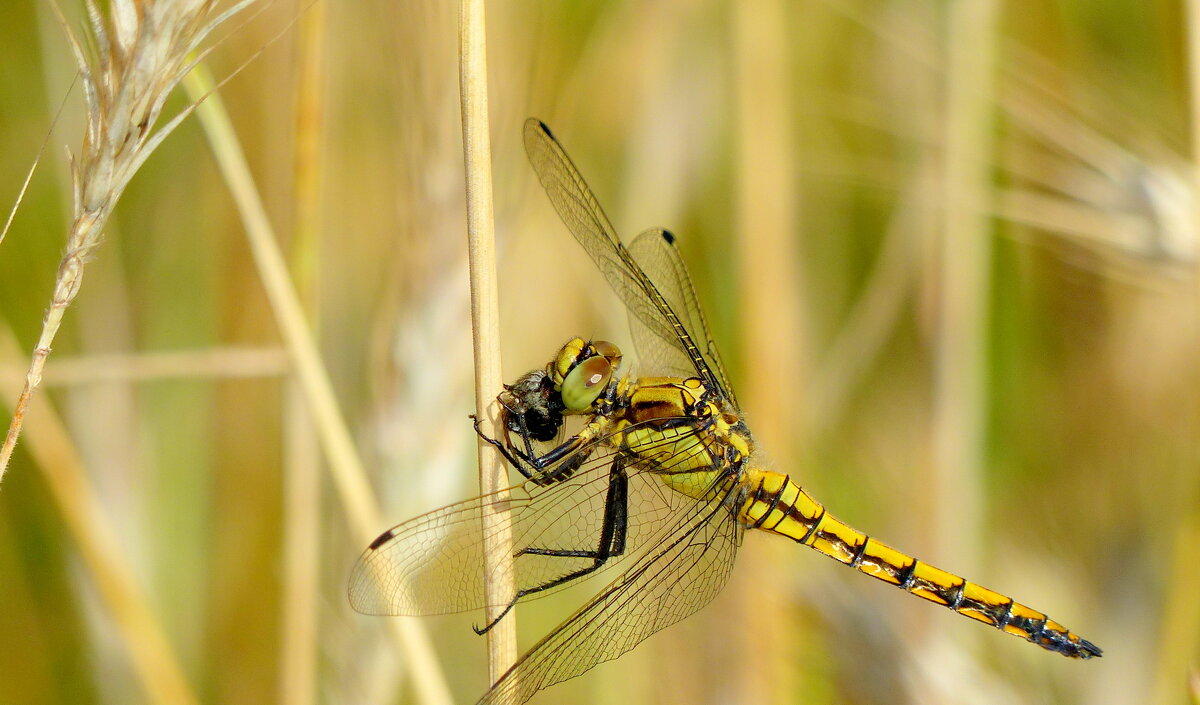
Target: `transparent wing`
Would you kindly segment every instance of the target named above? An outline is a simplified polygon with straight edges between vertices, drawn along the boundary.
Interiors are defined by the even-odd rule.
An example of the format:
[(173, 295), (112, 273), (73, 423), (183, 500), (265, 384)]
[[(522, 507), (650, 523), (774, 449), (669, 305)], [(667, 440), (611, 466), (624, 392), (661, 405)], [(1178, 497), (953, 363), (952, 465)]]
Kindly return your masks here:
[(713, 486), (709, 499), (682, 507), (672, 523), (672, 531), (640, 554), (616, 580), (526, 653), (481, 700), (479, 705), (511, 705), (524, 702), (541, 689), (581, 674), (600, 663), (620, 656), (654, 633), (690, 615), (712, 600), (724, 586), (733, 565), (742, 530), (724, 504), (732, 487)]
[[(383, 615), (422, 615), (455, 613), (484, 607), (485, 549), (481, 518), (486, 509), (501, 507), (503, 493), (481, 496), (429, 512), (390, 529), (374, 540), (353, 568), (348, 592), (352, 606), (361, 613)], [(605, 502), (613, 462), (631, 462), (604, 439), (580, 451), (588, 458), (567, 480), (543, 486), (529, 480), (510, 489), (507, 512), (500, 515), (501, 525), (512, 532), (514, 554), (525, 548), (591, 551), (597, 550), (605, 517)], [(625, 468), (630, 480), (625, 554), (612, 557), (596, 574), (628, 562), (644, 546), (654, 544), (679, 521), (680, 507), (696, 501), (667, 488), (653, 475), (683, 463), (691, 465), (704, 448), (693, 440), (697, 433), (692, 426), (682, 425), (665, 432), (652, 451), (664, 459), (658, 465)], [(516, 590), (539, 586), (593, 564), (592, 558), (552, 556), (524, 553), (513, 558)], [(551, 589), (527, 595), (523, 601), (555, 592)], [(506, 605), (512, 598), (511, 594), (491, 607)], [(571, 462), (578, 454), (562, 461)]]
[[(704, 343), (703, 355), (715, 370), (727, 395), (736, 404), (731, 385), (720, 355), (705, 318), (695, 289), (672, 233), (660, 228), (652, 228), (641, 233), (633, 239), (628, 248), (633, 258), (649, 276), (655, 287), (671, 308), (683, 321), (686, 329), (691, 332), (693, 339), (702, 336), (696, 343)], [(671, 361), (671, 365), (680, 367), (686, 376), (693, 373), (685, 352), (680, 350), (673, 331), (663, 325), (646, 325), (640, 316), (630, 321), (636, 347), (644, 355), (654, 351)], [(680, 370), (672, 369), (672, 373), (679, 374)]]
[(638, 324), (666, 343), (666, 349), (646, 336), (642, 336), (644, 342), (651, 344), (651, 350), (638, 350), (646, 363), (655, 363), (654, 353), (664, 353), (668, 365), (680, 355), (688, 361), (686, 376), (696, 375), (713, 388), (729, 397), (729, 390), (722, 377), (713, 371), (694, 339), (692, 331), (708, 334), (704, 329), (688, 328), (689, 321), (679, 318), (670, 301), (656, 288), (657, 281), (648, 275), (621, 242), (610, 222), (576, 167), (545, 124), (532, 118), (525, 122), (524, 137), (527, 154), (532, 166), (557, 213), (624, 302), (632, 318), (635, 336), (639, 335)]

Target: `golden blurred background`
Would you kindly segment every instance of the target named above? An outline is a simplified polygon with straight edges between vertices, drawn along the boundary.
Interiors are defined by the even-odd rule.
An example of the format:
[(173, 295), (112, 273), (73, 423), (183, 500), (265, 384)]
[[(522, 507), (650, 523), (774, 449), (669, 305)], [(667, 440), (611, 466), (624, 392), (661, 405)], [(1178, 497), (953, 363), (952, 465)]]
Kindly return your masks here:
[[(532, 703), (1089, 703), (1200, 704), (1200, 366), (1196, 163), (1200, 110), (1192, 93), (1195, 4), (1163, 1), (831, 0), (539, 2), (489, 2), (490, 109), (505, 379), (539, 366), (572, 334), (629, 341), (621, 305), (555, 217), (522, 155), (521, 124), (531, 114), (550, 124), (626, 237), (658, 224), (676, 232), (751, 424), (769, 459), (859, 529), (1046, 612), (1106, 650), (1102, 660), (1072, 662), (901, 594), (774, 536), (747, 535), (731, 583), (713, 604), (622, 658), (538, 695)], [(292, 385), (293, 365), (234, 201), (194, 115), (144, 164), (115, 211), (57, 340), (0, 499), (0, 703), (427, 703), (443, 679), (454, 702), (473, 702), (487, 687), (483, 641), (469, 630), (481, 615), (404, 620), (433, 640), (434, 663), (416, 666), (388, 619), (355, 615), (344, 596), (349, 568), (365, 545)], [(387, 525), (477, 492), (458, 72), (457, 4), (445, 2), (277, 2), (255, 6), (216, 30), (206, 68), (227, 82), (219, 91), (311, 321), (343, 412)], [(65, 148), (81, 144), (83, 107), (69, 46), (48, 2), (0, 2), (0, 195), (11, 204), (48, 131), (47, 152), (0, 251), (0, 370), (6, 413), (23, 378), (64, 248), (71, 203)], [(144, 611), (121, 612), (79, 541), (104, 526)], [(533, 644), (603, 581), (517, 609), (522, 646)], [(119, 624), (147, 619), (166, 639), (139, 662)], [(183, 689), (167, 696), (146, 681), (177, 667)], [(65, 504), (58, 488), (74, 466), (81, 505)], [(80, 7), (67, 0), (68, 22), (83, 33)], [(181, 91), (166, 106), (170, 115), (189, 104)]]

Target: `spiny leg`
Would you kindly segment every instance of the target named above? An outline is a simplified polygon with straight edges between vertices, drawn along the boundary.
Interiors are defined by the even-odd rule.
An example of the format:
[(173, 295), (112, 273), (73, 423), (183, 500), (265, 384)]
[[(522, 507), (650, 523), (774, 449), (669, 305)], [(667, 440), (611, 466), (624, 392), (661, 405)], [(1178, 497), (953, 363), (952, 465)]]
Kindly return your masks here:
[(532, 587), (520, 589), (499, 614), (482, 627), (473, 626), (473, 630), (480, 636), (490, 630), (525, 596), (550, 589), (585, 576), (599, 569), (612, 557), (622, 555), (625, 551), (628, 523), (628, 478), (622, 465), (622, 459), (618, 456), (611, 466), (599, 542), (596, 550), (570, 550), (527, 547), (515, 553), (514, 558), (524, 555), (534, 555), (569, 558), (592, 558), (592, 564)]
[[(504, 443), (487, 435), (482, 429), (480, 420), (473, 415), (470, 416), (477, 434), (482, 439), (499, 450), (503, 457), (525, 477), (540, 485), (546, 485), (566, 479), (583, 463), (590, 452), (583, 454), (569, 462), (559, 464), (561, 460), (581, 449), (589, 439), (581, 435), (577, 435), (538, 457), (530, 441), (531, 435), (522, 416), (514, 414), (520, 427), (519, 433), (526, 447), (525, 453), (516, 448), (510, 443)], [(537, 474), (530, 472), (529, 467), (538, 472), (553, 467), (550, 473)]]
[[(507, 462), (518, 470), (524, 476), (528, 479), (534, 480), (533, 475), (526, 469), (527, 465), (534, 466), (519, 451), (510, 448), (510, 446), (486, 434), (481, 427), (481, 421), (476, 415), (470, 414), (475, 432), (480, 438), (498, 450)], [(524, 422), (521, 418), (522, 434), (528, 448), (529, 444), (527, 431), (524, 427)]]

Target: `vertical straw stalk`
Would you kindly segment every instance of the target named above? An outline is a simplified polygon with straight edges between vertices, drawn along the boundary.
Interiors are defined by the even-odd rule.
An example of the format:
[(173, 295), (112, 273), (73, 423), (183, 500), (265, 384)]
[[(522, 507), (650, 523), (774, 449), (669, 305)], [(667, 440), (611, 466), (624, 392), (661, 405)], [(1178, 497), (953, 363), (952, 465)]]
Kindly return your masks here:
[[(736, 119), (735, 154), (737, 194), (734, 229), (737, 246), (740, 335), (745, 374), (741, 401), (755, 412), (755, 433), (767, 447), (793, 455), (803, 446), (810, 420), (790, 401), (785, 391), (804, 388), (808, 363), (801, 302), (803, 273), (796, 268), (796, 209), (790, 161), (793, 155), (791, 43), (788, 38), (790, 1), (782, 0), (749, 0), (733, 4), (732, 28), (736, 66), (735, 93)], [(782, 593), (756, 586), (754, 600), (740, 600), (739, 636), (736, 691), (745, 702), (786, 702), (801, 690), (802, 670), (790, 666), (798, 649), (804, 648), (791, 636), (807, 631), (795, 611), (786, 608)], [(761, 576), (778, 572), (790, 547), (762, 541), (744, 551), (740, 570), (766, 584), (780, 583)], [(771, 680), (762, 678), (763, 671), (776, 674)]]
[[(497, 411), (495, 397), (503, 385), (499, 349), (499, 325), (494, 236), (493, 190), (491, 168), (487, 82), (485, 8), (483, 0), (463, 0), (460, 6), (460, 97), (466, 180), (467, 220), (475, 378), (476, 413), (484, 428), (495, 434)], [(510, 595), (514, 594), (511, 560), (511, 536), (503, 495), (484, 513), (482, 529), (487, 542), (485, 559), (487, 622), (491, 624)], [(515, 615), (510, 613), (488, 632), (489, 676), (493, 684), (512, 666), (516, 657), (516, 632)], [(497, 453), (480, 439), (477, 445), (481, 493), (494, 494), (507, 486), (507, 472)]]
[[(279, 701), (284, 705), (314, 705), (317, 701), (318, 610), (320, 591), (320, 558), (321, 494), (319, 450), (311, 417), (305, 408), (303, 391), (294, 379), (289, 381), (284, 397), (285, 452), (283, 486), (283, 570)], [(291, 251), (291, 270), (312, 330), (317, 331), (316, 311), (321, 200), (320, 188), (322, 164), (319, 157), (324, 115), (322, 108), (327, 3), (314, 3), (305, 9), (298, 25), (298, 74), (295, 110), (294, 184), (292, 205), (295, 225)]]
[[(1199, 448), (1193, 446), (1192, 470), (1182, 474), (1182, 483), (1177, 490), (1182, 514), (1177, 525), (1173, 529), (1170, 576), (1164, 583), (1167, 587), (1162, 611), (1156, 672), (1153, 685), (1153, 702), (1170, 702), (1189, 685), (1196, 699), (1198, 680), (1194, 669), (1200, 660), (1200, 602), (1195, 598), (1200, 592), (1200, 510), (1196, 506), (1197, 494), (1200, 489), (1196, 480), (1195, 464), (1200, 463)], [(1192, 190), (1200, 194), (1200, 0), (1188, 0), (1185, 7), (1186, 21), (1185, 45), (1187, 49), (1190, 109)], [(1193, 327), (1200, 335), (1200, 263), (1196, 263), (1193, 273), (1194, 316)], [(1192, 198), (1192, 238), (1200, 238), (1200, 199)], [(1196, 432), (1196, 412), (1192, 409), (1193, 439), (1199, 437)], [(1189, 679), (1188, 669), (1193, 669)]]
[(998, 7), (996, 0), (957, 0), (950, 4), (947, 24), (945, 150), (943, 209), (939, 270), (940, 298), (934, 366), (933, 437), (934, 536), (939, 544), (935, 554), (967, 575), (977, 574), (982, 510), (982, 481), (987, 400), (986, 378), (991, 252), (990, 213), (994, 79)]
[[(199, 68), (185, 79), (185, 86), (194, 100), (199, 101), (198, 116), (208, 138), (223, 178), (228, 185), (245, 228), (252, 255), (274, 316), (291, 359), (298, 384), (316, 429), (334, 485), (352, 531), (364, 544), (376, 535), (382, 523), (382, 517), (348, 427), (337, 403), (333, 388), (308, 324), (298, 292), (288, 273), (288, 269), (226, 112), (209, 77)], [(421, 703), (448, 704), (452, 702), (444, 676), (434, 656), (428, 636), (418, 623), (410, 620), (389, 620), (409, 667)]]

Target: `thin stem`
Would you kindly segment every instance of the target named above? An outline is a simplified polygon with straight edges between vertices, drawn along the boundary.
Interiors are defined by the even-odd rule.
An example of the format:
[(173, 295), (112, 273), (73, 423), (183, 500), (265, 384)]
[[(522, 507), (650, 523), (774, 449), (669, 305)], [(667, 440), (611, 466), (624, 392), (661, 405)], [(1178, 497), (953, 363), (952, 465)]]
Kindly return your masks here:
[[(1182, 683), (1182, 675), (1200, 659), (1200, 603), (1195, 599), (1200, 587), (1200, 510), (1196, 509), (1197, 484), (1195, 472), (1181, 473), (1181, 482), (1176, 491), (1183, 514), (1174, 530), (1171, 567), (1163, 602), (1156, 671), (1153, 689), (1154, 702), (1168, 702), (1178, 698)], [(1200, 0), (1189, 0), (1186, 4), (1186, 45), (1188, 49), (1188, 69), (1190, 88), (1191, 165), (1193, 170), (1192, 188), (1200, 193)], [(1193, 273), (1195, 315), (1200, 316), (1200, 264)], [(1192, 214), (1193, 232), (1200, 233), (1200, 205), (1195, 205)], [(1196, 698), (1197, 678), (1193, 670), (1188, 685)], [(1192, 425), (1196, 422), (1193, 414)]]
[[(230, 189), (243, 222), (252, 254), (282, 337), (292, 359), (307, 408), (313, 419), (339, 499), (354, 534), (365, 544), (376, 535), (383, 524), (382, 517), (348, 427), (341, 413), (329, 378), (308, 325), (300, 299), (293, 283), (231, 124), (207, 71), (199, 65), (183, 82), (193, 100), (204, 99), (197, 112), (223, 176)], [(404, 654), (410, 661), (410, 670), (422, 703), (452, 703), (444, 676), (435, 658), (427, 635), (419, 623), (409, 620), (393, 620), (388, 623), (393, 627)]]
[(57, 269), (52, 293), (21, 392), (13, 406), (12, 418), (0, 452), (0, 482), (3, 477), (25, 420), (30, 400), (41, 382), (45, 364), (67, 311), (80, 290), (86, 262), (98, 245), (106, 223), (127, 185), (148, 157), (190, 111), (190, 106), (162, 125), (157, 125), (165, 100), (190, 67), (187, 60), (216, 26), (245, 8), (252, 0), (243, 0), (214, 18), (215, 0), (149, 4), (137, 13), (129, 1), (114, 3), (108, 17), (96, 11), (89, 14), (91, 43), (80, 40), (56, 4), (50, 4), (65, 32), (79, 71), (87, 110), (87, 126), (79, 154), (72, 162), (73, 216), (63, 256)]
[[(755, 436), (779, 453), (793, 453), (803, 447), (811, 421), (791, 400), (786, 391), (803, 388), (811, 369), (804, 323), (804, 275), (795, 252), (796, 212), (794, 175), (790, 165), (793, 152), (792, 97), (796, 81), (792, 73), (794, 42), (789, 39), (789, 11), (793, 4), (785, 0), (745, 0), (732, 5), (731, 27), (736, 69), (734, 100), (737, 111), (736, 152), (737, 183), (736, 220), (741, 357), (745, 362), (739, 400), (755, 413)], [(807, 647), (793, 636), (811, 628), (797, 611), (786, 608), (787, 598), (778, 590), (762, 590), (753, 600), (740, 600), (737, 658), (730, 669), (736, 683), (729, 684), (744, 702), (768, 703), (788, 701), (809, 674), (784, 663)], [(788, 547), (775, 544), (745, 553), (742, 570), (766, 577), (786, 564), (780, 552)], [(765, 669), (780, 678), (768, 681), (760, 676)], [(782, 582), (765, 577), (764, 583), (775, 584)]]
[(981, 533), (982, 483), (987, 400), (986, 357), (992, 240), (988, 215), (992, 198), (990, 156), (992, 144), (994, 68), (998, 7), (996, 0), (957, 0), (950, 5), (947, 32), (947, 89), (943, 223), (939, 265), (940, 302), (935, 357), (933, 415), (933, 484), (936, 494), (934, 532), (939, 544), (936, 554), (969, 575), (979, 563), (977, 549)]
[[(475, 379), (476, 413), (487, 429), (497, 427), (495, 396), (501, 388), (502, 380), (499, 346), (499, 323), (495, 257), (493, 199), (487, 84), (485, 8), (483, 0), (462, 0), (460, 7), (460, 97), (466, 178), (467, 216)], [(491, 623), (514, 592), (511, 559), (512, 538), (502, 497), (484, 516), (482, 529), (486, 538), (486, 577), (487, 621)], [(489, 674), (494, 684), (516, 660), (516, 616), (511, 612), (488, 632)], [(508, 486), (506, 470), (499, 455), (481, 439), (477, 444), (481, 493), (489, 494)]]
[[(318, 604), (320, 597), (320, 552), (312, 549), (320, 544), (321, 520), (320, 454), (311, 416), (305, 408), (303, 390), (291, 379), (284, 394), (284, 432), (286, 436), (283, 487), (283, 562), (286, 578), (283, 582), (279, 698), (284, 705), (312, 705), (317, 702)], [(298, 26), (299, 66), (295, 112), (296, 127), (293, 205), (295, 228), (291, 253), (293, 276), (313, 330), (318, 330), (316, 318), (321, 181), (320, 140), (323, 126), (322, 89), (327, 3), (314, 3), (305, 10)]]
[[(183, 350), (152, 352), (83, 355), (74, 357), (58, 357), (48, 364), (48, 373), (43, 385), (47, 387), (70, 387), (109, 382), (139, 382), (172, 379), (193, 379), (212, 378), (225, 379), (278, 377), (289, 373), (291, 369), (287, 355), (281, 348), (223, 347), (211, 347), (199, 350)], [(0, 364), (0, 382), (25, 374), (25, 368), (16, 364)]]
[[(130, 655), (133, 668), (150, 702), (174, 705), (192, 705), (198, 702), (187, 681), (173, 649), (139, 585), (87, 476), (82, 459), (62, 420), (47, 399), (29, 409), (29, 426), (24, 447), (33, 458), (42, 474), (100, 597)], [(8, 326), (0, 326), (0, 359), (20, 355), (17, 342)], [(8, 385), (0, 385), (0, 392), (9, 393)]]

